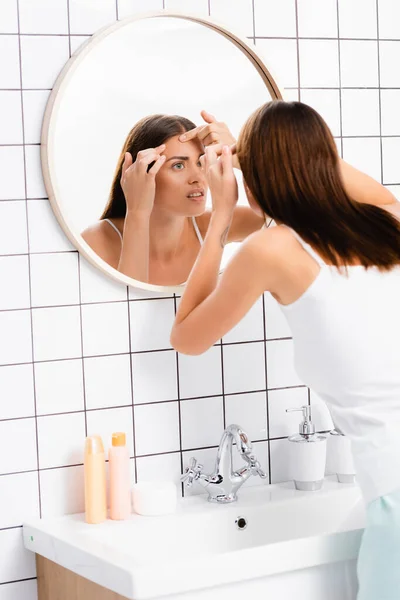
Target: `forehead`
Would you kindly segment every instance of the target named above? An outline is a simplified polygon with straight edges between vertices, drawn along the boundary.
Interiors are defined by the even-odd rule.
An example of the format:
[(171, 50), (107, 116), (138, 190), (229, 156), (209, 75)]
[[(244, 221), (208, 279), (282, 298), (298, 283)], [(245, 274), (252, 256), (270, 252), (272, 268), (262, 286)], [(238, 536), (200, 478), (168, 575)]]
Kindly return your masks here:
[(204, 147), (201, 142), (197, 139), (191, 140), (187, 142), (180, 142), (178, 138), (180, 134), (169, 139), (165, 142), (166, 146), (164, 153), (168, 156), (185, 156), (198, 158), (199, 154), (204, 154)]

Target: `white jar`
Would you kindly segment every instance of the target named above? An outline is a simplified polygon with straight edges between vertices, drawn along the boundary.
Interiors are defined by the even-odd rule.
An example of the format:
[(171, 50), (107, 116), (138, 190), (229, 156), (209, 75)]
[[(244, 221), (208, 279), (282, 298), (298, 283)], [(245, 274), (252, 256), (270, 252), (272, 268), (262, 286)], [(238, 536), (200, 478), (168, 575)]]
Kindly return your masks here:
[(347, 437), (335, 429), (330, 432), (328, 437), (327, 456), (327, 471), (336, 474), (339, 482), (344, 483), (354, 483), (355, 479), (355, 470), (350, 441)]

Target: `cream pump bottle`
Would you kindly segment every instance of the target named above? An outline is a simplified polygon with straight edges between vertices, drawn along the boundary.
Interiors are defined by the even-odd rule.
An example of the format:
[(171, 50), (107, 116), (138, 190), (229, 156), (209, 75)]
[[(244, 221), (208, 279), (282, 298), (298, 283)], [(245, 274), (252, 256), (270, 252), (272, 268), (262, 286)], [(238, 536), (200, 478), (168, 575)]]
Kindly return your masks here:
[(124, 432), (112, 433), (112, 445), (109, 450), (110, 501), (110, 518), (116, 520), (123, 520), (128, 518), (131, 513), (130, 471), (129, 464), (129, 453), (126, 444), (126, 436)]
[(308, 404), (299, 408), (286, 409), (286, 412), (303, 411), (303, 419), (299, 426), (299, 434), (292, 435), (288, 438), (289, 450), (289, 467), (291, 471), (291, 477), (294, 481), (296, 489), (307, 491), (314, 491), (319, 490), (322, 486), (325, 474), (327, 443), (326, 436), (315, 433), (315, 427), (311, 420), (311, 408)]
[(84, 484), (85, 506), (85, 519), (87, 523), (96, 524), (103, 522), (107, 516), (106, 487), (105, 457), (103, 443), (100, 436), (96, 435), (86, 438), (85, 444), (84, 463)]

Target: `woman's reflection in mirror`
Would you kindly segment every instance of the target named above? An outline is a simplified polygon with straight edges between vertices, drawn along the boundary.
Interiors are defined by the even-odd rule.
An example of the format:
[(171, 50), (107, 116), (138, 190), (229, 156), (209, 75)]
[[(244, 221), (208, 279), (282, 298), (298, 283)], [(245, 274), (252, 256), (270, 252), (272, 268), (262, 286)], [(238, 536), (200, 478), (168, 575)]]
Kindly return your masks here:
[[(207, 124), (197, 127), (191, 120), (175, 115), (151, 115), (140, 120), (128, 134), (119, 157), (108, 201), (99, 221), (90, 226), (82, 232), (82, 237), (103, 260), (122, 273), (137, 280), (158, 285), (179, 285), (186, 281), (195, 262), (210, 222), (212, 210), (206, 210), (207, 183), (200, 159), (208, 145), (212, 145), (219, 154), (223, 144), (233, 144), (235, 141), (227, 126), (204, 111), (202, 115)], [(264, 218), (248, 207), (240, 206), (235, 208), (235, 214), (225, 243), (241, 241), (263, 225)]]

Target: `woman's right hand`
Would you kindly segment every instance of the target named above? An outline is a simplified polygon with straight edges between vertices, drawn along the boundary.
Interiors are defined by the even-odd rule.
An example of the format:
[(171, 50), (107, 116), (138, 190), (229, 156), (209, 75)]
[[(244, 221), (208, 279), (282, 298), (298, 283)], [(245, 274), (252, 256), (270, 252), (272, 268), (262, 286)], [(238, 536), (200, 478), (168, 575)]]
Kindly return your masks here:
[[(134, 163), (132, 161), (132, 156), (129, 152), (125, 153), (125, 158), (122, 167), (120, 183), (125, 197), (127, 208), (127, 214), (146, 214), (150, 215), (153, 208), (155, 195), (155, 177), (161, 167), (165, 161), (165, 155), (160, 155), (165, 148), (165, 143), (157, 147), (144, 150), (139, 152)], [(154, 162), (153, 166), (148, 170), (149, 165)]]

